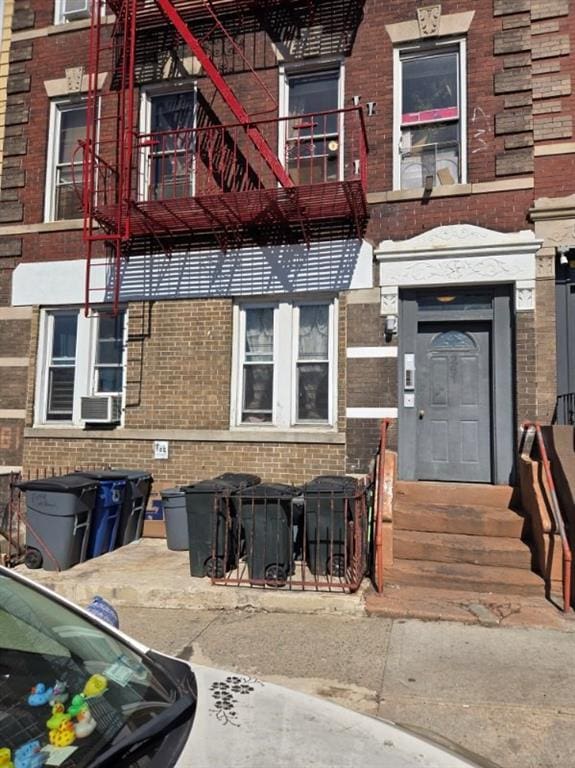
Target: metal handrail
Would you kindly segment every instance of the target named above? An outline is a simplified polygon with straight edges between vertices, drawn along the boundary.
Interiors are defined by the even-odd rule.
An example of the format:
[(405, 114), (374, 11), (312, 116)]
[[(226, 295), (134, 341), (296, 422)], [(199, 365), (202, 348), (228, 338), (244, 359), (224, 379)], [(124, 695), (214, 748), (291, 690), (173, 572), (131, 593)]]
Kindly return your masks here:
[(384, 582), (384, 566), (383, 549), (384, 545), (383, 536), (383, 512), (385, 493), (385, 464), (387, 445), (387, 434), (390, 423), (390, 419), (384, 419), (381, 424), (380, 433), (380, 441), (377, 456), (375, 471), (375, 505), (374, 514), (375, 520), (374, 551), (374, 560), (373, 577), (375, 589), (379, 593), (383, 592)]
[(562, 578), (563, 600), (563, 611), (568, 612), (571, 605), (572, 554), (568, 539), (552, 474), (551, 467), (541, 429), (541, 423), (527, 421), (522, 424), (526, 441), (529, 440), (528, 452), (530, 452), (534, 436), (536, 437), (542, 463), (550, 494), (551, 509), (556, 531), (559, 535), (561, 541), (563, 561)]

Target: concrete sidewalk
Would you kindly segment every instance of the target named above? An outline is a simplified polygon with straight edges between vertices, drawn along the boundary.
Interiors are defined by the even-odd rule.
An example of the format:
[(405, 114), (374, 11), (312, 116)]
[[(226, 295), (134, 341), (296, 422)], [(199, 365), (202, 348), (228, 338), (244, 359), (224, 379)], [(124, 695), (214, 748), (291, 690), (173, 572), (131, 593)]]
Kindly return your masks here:
[(573, 633), (550, 630), (491, 628), (448, 622), (378, 619), (325, 615), (281, 615), (272, 613), (159, 610), (120, 608), (121, 628), (149, 645), (191, 661), (256, 676), (334, 701), (353, 709), (431, 731), (488, 758), (504, 768), (566, 768), (575, 765), (575, 674)]
[(18, 568), (21, 572), (76, 602), (86, 605), (96, 593), (112, 601), (116, 606), (205, 610), (251, 609), (269, 612), (311, 614), (334, 613), (345, 616), (376, 615), (389, 618), (403, 617), (455, 621), (471, 624), (542, 627), (569, 630), (575, 628), (575, 613), (565, 616), (542, 596), (523, 596), (439, 589), (386, 586), (383, 595), (375, 595), (367, 580), (362, 589), (353, 595), (336, 592), (299, 591), (212, 585), (209, 579), (190, 578), (188, 553), (169, 551), (163, 539), (142, 539), (111, 553), (87, 561), (61, 573), (27, 569), (24, 565)]

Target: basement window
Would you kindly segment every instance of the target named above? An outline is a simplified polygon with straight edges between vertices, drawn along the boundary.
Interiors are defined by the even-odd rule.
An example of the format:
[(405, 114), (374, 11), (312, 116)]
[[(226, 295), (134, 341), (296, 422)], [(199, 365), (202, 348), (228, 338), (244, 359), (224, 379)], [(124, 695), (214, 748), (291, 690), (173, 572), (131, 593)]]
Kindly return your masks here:
[(394, 171), (394, 188), (399, 189), (428, 188), (436, 186), (465, 183), (466, 168), (465, 113), (465, 49), (464, 40), (454, 44), (437, 43), (432, 47), (418, 47), (396, 51), (395, 101), (396, 105), (396, 144), (398, 148)]
[(87, 112), (85, 102), (56, 101), (51, 103), (49, 144), (46, 187), (45, 221), (82, 218), (83, 214), (81, 196), (83, 187), (82, 183), (83, 163), (78, 141), (84, 139), (86, 134), (86, 118)]
[(335, 423), (336, 361), (336, 339), (335, 326), (336, 302), (328, 300), (311, 300), (307, 301), (245, 304), (235, 307), (235, 329), (236, 339), (232, 409), (234, 426), (274, 426), (284, 428), (311, 425), (333, 427)]

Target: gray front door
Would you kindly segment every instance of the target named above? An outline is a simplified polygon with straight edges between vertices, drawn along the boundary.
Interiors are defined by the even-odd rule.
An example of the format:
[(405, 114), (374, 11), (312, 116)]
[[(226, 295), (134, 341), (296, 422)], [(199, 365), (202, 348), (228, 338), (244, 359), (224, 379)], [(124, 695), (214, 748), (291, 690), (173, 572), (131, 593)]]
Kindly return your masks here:
[(491, 482), (490, 335), (491, 324), (486, 322), (468, 323), (420, 323), (417, 340), (416, 369), (417, 445), (417, 479), (430, 480), (473, 482)]

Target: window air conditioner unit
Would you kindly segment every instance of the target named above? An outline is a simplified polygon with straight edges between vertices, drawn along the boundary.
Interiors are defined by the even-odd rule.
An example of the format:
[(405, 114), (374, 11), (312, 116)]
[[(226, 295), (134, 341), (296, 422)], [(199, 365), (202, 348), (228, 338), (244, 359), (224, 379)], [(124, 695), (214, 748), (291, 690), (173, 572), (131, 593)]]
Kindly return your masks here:
[(88, 18), (90, 17), (91, 9), (91, 0), (62, 0), (63, 6), (62, 16), (67, 20), (71, 21)]
[(108, 395), (106, 396), (93, 396), (81, 397), (81, 420), (87, 423), (95, 423), (110, 424), (119, 422), (121, 418), (121, 397), (118, 395)]

